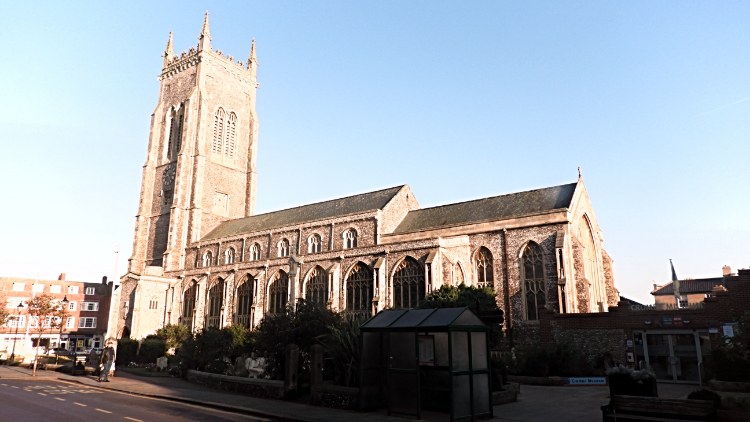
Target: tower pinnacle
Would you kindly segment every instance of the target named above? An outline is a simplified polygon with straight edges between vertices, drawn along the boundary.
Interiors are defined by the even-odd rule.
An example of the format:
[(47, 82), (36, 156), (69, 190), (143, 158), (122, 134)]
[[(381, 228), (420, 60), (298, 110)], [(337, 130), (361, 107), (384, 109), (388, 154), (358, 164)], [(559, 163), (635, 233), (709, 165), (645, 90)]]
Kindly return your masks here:
[(255, 43), (255, 39), (253, 39), (252, 42), (251, 51), (248, 60), (247, 65), (247, 69), (250, 70), (253, 75), (256, 75), (258, 63), (256, 53)]
[(164, 68), (172, 60), (174, 56), (173, 47), (173, 31), (170, 31), (170, 34), (167, 46), (165, 52), (163, 56), (164, 58)]
[(211, 50), (210, 43), (211, 39), (209, 25), (209, 13), (210, 12), (206, 11), (203, 27), (201, 33), (199, 37), (199, 42), (198, 51)]

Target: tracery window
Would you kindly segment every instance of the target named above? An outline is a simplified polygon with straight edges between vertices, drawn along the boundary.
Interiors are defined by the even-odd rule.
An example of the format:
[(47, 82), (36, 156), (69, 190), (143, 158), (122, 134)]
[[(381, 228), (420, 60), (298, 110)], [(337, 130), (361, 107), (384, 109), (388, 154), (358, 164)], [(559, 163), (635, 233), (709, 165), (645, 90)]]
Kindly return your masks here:
[(229, 248), (225, 251), (224, 256), (225, 254), (224, 260), (224, 264), (233, 264), (235, 261), (235, 252), (233, 248)]
[(241, 325), (246, 328), (250, 328), (252, 321), (252, 316), (253, 290), (255, 282), (254, 278), (248, 276), (242, 284), (237, 289), (237, 309), (234, 321), (234, 323)]
[(322, 307), (327, 306), (328, 296), (328, 288), (327, 275), (324, 269), (319, 266), (316, 266), (309, 275), (306, 285), (306, 300), (314, 303)]
[(399, 264), (393, 277), (394, 303), (395, 308), (407, 309), (416, 307), (419, 302), (425, 297), (425, 284), (424, 269), (417, 261), (410, 257), (408, 257)]
[(544, 282), (543, 265), (541, 248), (535, 242), (529, 242), (525, 248), (522, 256), (523, 270), (523, 286), (527, 320), (538, 320), (538, 307), (546, 305), (546, 299)]
[(494, 287), (493, 263), (493, 259), (489, 250), (482, 246), (476, 253), (474, 259), (475, 280), (477, 287)]
[(249, 261), (253, 261), (261, 259), (261, 248), (259, 244), (255, 243), (250, 247), (249, 252)]
[(343, 233), (344, 241), (344, 248), (347, 249), (353, 248), (357, 247), (357, 234), (356, 230), (352, 229), (350, 229)]
[(183, 298), (183, 304), (182, 317), (180, 321), (181, 324), (186, 326), (192, 330), (193, 313), (195, 306), (197, 291), (197, 284), (193, 281), (188, 288), (184, 291)]
[(225, 121), (226, 117), (223, 108), (219, 108), (216, 112), (215, 116), (212, 147), (212, 152), (216, 154), (221, 154), (223, 149), (223, 144)]
[(270, 314), (281, 313), (285, 311), (288, 300), (288, 275), (283, 271), (279, 271), (270, 284), (268, 298), (268, 311)]
[(230, 158), (234, 158), (235, 153), (236, 135), (237, 116), (233, 111), (227, 114), (221, 106), (215, 113), (214, 127), (212, 143), (212, 153), (219, 155), (223, 155)]
[(212, 252), (210, 251), (206, 251), (208, 252), (204, 253), (202, 261), (202, 265), (203, 267), (207, 267), (212, 265)]
[(170, 161), (176, 160), (181, 148), (181, 141), (184, 119), (184, 108), (180, 111), (172, 111), (170, 130), (168, 141), (167, 156)]
[(318, 234), (314, 234), (308, 238), (308, 253), (317, 253), (321, 252), (322, 248), (322, 243), (321, 238)]
[(288, 257), (289, 255), (289, 241), (286, 239), (282, 239), (277, 245), (278, 253), (278, 257)]
[(346, 311), (365, 311), (369, 315), (372, 304), (374, 289), (374, 282), (372, 273), (369, 268), (361, 263), (357, 263), (350, 272), (346, 282)]
[(229, 114), (227, 125), (227, 132), (225, 142), (224, 155), (230, 158), (233, 158), (235, 153), (235, 144), (236, 122), (237, 118), (234, 112)]
[(208, 307), (206, 319), (206, 327), (220, 328), (221, 324), (221, 311), (223, 306), (224, 288), (224, 279), (218, 279), (210, 289), (208, 296)]

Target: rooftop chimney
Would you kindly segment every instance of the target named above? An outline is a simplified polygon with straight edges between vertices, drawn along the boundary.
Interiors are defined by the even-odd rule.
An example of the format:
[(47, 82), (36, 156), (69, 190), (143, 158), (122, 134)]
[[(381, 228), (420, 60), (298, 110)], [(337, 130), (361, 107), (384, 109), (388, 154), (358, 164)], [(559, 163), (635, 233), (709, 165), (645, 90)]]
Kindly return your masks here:
[(729, 276), (732, 274), (731, 271), (731, 267), (727, 265), (726, 265), (722, 267), (723, 275), (724, 277)]
[(58, 280), (65, 281), (66, 279), (66, 275), (65, 273), (61, 273), (58, 278)]
[(102, 284), (106, 285), (107, 283), (107, 276), (103, 276), (102, 279)]

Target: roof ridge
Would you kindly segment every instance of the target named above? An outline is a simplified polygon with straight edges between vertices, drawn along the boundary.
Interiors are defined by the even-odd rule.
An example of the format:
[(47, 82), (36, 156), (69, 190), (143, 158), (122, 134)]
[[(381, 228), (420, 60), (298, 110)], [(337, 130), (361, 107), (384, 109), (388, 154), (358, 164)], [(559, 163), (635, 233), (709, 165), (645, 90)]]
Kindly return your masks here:
[(454, 205), (464, 204), (474, 202), (480, 201), (488, 199), (514, 195), (533, 192), (566, 186), (575, 185), (578, 183), (577, 182), (570, 183), (528, 190), (526, 191), (514, 192), (506, 194), (486, 197), (469, 200), (458, 202), (446, 204), (429, 207), (423, 207), (419, 209), (408, 211), (410, 212), (414, 212), (427, 210)]

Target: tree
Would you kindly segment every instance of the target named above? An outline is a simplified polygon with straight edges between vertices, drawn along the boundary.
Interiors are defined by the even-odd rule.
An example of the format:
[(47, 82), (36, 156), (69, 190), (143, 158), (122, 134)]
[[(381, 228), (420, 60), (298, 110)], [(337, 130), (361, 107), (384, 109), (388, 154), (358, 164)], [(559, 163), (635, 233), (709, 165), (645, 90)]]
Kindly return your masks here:
[(41, 294), (29, 300), (27, 305), (29, 314), (31, 318), (32, 327), (37, 334), (37, 342), (32, 376), (36, 375), (37, 364), (42, 334), (46, 331), (59, 328), (59, 324), (63, 324), (59, 317), (60, 307), (59, 303), (53, 300), (52, 296), (48, 294)]
[(189, 328), (183, 325), (168, 324), (156, 331), (155, 335), (164, 341), (168, 353), (172, 353), (181, 347), (184, 341), (188, 339), (191, 335)]
[(7, 297), (2, 293), (0, 293), (0, 326), (5, 324), (11, 319), (15, 317), (9, 312), (5, 303), (7, 303)]

